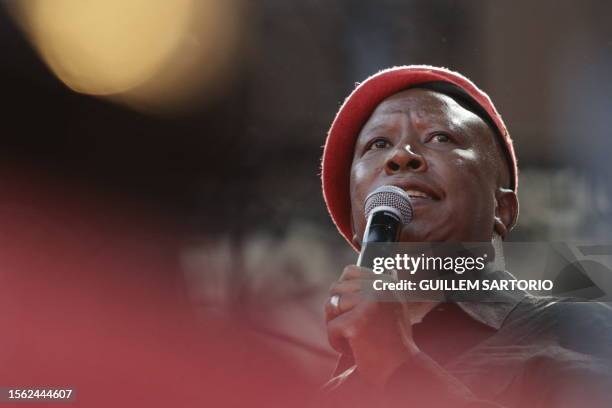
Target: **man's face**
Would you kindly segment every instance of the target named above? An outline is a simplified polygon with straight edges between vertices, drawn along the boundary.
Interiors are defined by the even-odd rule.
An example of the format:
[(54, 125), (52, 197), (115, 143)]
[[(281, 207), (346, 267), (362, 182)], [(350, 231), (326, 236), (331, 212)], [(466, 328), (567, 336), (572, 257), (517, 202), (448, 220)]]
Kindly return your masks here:
[(482, 242), (491, 240), (496, 212), (496, 190), (507, 183), (508, 174), (493, 132), (481, 118), (461, 106), (450, 97), (433, 91), (415, 88), (397, 93), (380, 103), (362, 129), (356, 142), (351, 172), (350, 189), (354, 232), (360, 241), (365, 228), (364, 202), (367, 195), (381, 185), (394, 185), (408, 191), (414, 208), (414, 220), (402, 228), (400, 240), (416, 242), (427, 241), (463, 241)]

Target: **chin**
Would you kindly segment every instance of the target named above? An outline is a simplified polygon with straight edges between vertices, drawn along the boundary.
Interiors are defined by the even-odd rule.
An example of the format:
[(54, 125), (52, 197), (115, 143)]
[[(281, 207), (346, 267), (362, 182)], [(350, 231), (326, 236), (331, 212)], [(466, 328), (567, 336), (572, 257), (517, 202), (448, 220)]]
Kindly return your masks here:
[(421, 232), (423, 233), (415, 232), (411, 232), (409, 233), (402, 233), (400, 237), (400, 242), (416, 242), (414, 243), (423, 242), (443, 242), (449, 239), (437, 233), (433, 233)]
[(415, 220), (415, 221), (403, 227), (400, 236), (400, 242), (444, 242), (453, 240), (453, 231), (448, 228), (449, 223), (441, 222), (437, 220), (436, 224), (428, 223), (425, 225), (419, 221)]

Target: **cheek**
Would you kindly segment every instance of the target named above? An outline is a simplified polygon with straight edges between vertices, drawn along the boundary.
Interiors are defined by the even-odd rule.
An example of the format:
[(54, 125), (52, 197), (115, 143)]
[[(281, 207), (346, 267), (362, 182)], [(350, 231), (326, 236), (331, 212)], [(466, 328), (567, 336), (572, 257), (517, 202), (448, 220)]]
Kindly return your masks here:
[(458, 149), (453, 151), (452, 159), (445, 161), (451, 165), (446, 168), (447, 179), (451, 182), (451, 190), (460, 192), (465, 191), (464, 197), (469, 198), (469, 194), (481, 196), (483, 192), (490, 192), (492, 187), (491, 182), (495, 176), (493, 170), (484, 156), (472, 149)]
[(353, 233), (354, 233), (360, 236), (365, 227), (365, 223), (361, 221), (364, 217), (362, 208), (363, 194), (363, 188), (362, 186), (365, 182), (367, 178), (367, 173), (363, 165), (358, 164), (354, 164), (351, 170), (350, 181), (351, 212)]
[(458, 211), (468, 211), (472, 213), (472, 217), (488, 216), (492, 205), (493, 193), (495, 190), (495, 172), (484, 158), (474, 150), (456, 149), (453, 153), (451, 158), (447, 156), (437, 170), (441, 177), (446, 188), (449, 200)]
[(447, 170), (448, 182), (450, 186), (449, 190), (452, 194), (453, 210), (461, 213), (461, 219), (470, 226), (463, 226), (467, 229), (481, 232), (491, 230), (494, 217), (495, 204), (494, 200), (495, 182), (495, 173), (486, 159), (472, 150), (457, 150), (451, 164)]
[(374, 166), (370, 163), (361, 160), (353, 164), (351, 171), (351, 189), (355, 188), (359, 188), (363, 182), (373, 177), (374, 174), (379, 170), (379, 166)]
[(364, 211), (364, 206), (365, 198), (372, 189), (374, 184), (381, 169), (380, 165), (373, 165), (373, 163), (362, 161), (354, 162), (351, 170), (350, 189), (352, 216), (354, 232), (360, 235), (362, 234), (366, 223)]
[(473, 162), (477, 161), (478, 157), (478, 156), (474, 150), (469, 149), (469, 150), (458, 149), (453, 152), (460, 158), (458, 159), (464, 161), (469, 162)]

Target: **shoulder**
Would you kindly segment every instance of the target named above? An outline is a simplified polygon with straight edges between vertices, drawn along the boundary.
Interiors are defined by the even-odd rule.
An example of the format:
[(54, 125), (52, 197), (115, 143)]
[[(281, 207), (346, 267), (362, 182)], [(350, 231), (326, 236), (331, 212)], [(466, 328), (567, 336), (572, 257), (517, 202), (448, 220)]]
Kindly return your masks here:
[(593, 301), (588, 301), (572, 298), (550, 297), (544, 297), (527, 295), (519, 302), (513, 312), (514, 318), (524, 318), (528, 316), (536, 318), (549, 319), (561, 319), (568, 323), (574, 323), (588, 326), (589, 325), (608, 324), (612, 323), (612, 304)]
[(610, 324), (612, 317), (612, 306), (608, 303), (589, 301), (584, 301), (573, 299), (557, 298), (551, 305), (553, 310), (570, 318), (584, 324), (606, 323)]
[(527, 324), (544, 329), (554, 336), (560, 345), (565, 348), (589, 355), (612, 358), (612, 313), (611, 304), (566, 298), (527, 296), (517, 307), (513, 314), (515, 318), (523, 320)]

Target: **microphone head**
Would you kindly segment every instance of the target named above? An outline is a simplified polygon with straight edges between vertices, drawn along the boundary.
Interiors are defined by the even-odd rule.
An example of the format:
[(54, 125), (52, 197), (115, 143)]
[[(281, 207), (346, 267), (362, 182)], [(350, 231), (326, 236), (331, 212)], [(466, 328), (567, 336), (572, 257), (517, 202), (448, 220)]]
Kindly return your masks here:
[(403, 225), (412, 221), (413, 215), (413, 209), (407, 192), (398, 187), (390, 185), (383, 185), (374, 190), (366, 197), (365, 204), (365, 214), (367, 219), (373, 212), (380, 210), (392, 210), (400, 219)]

